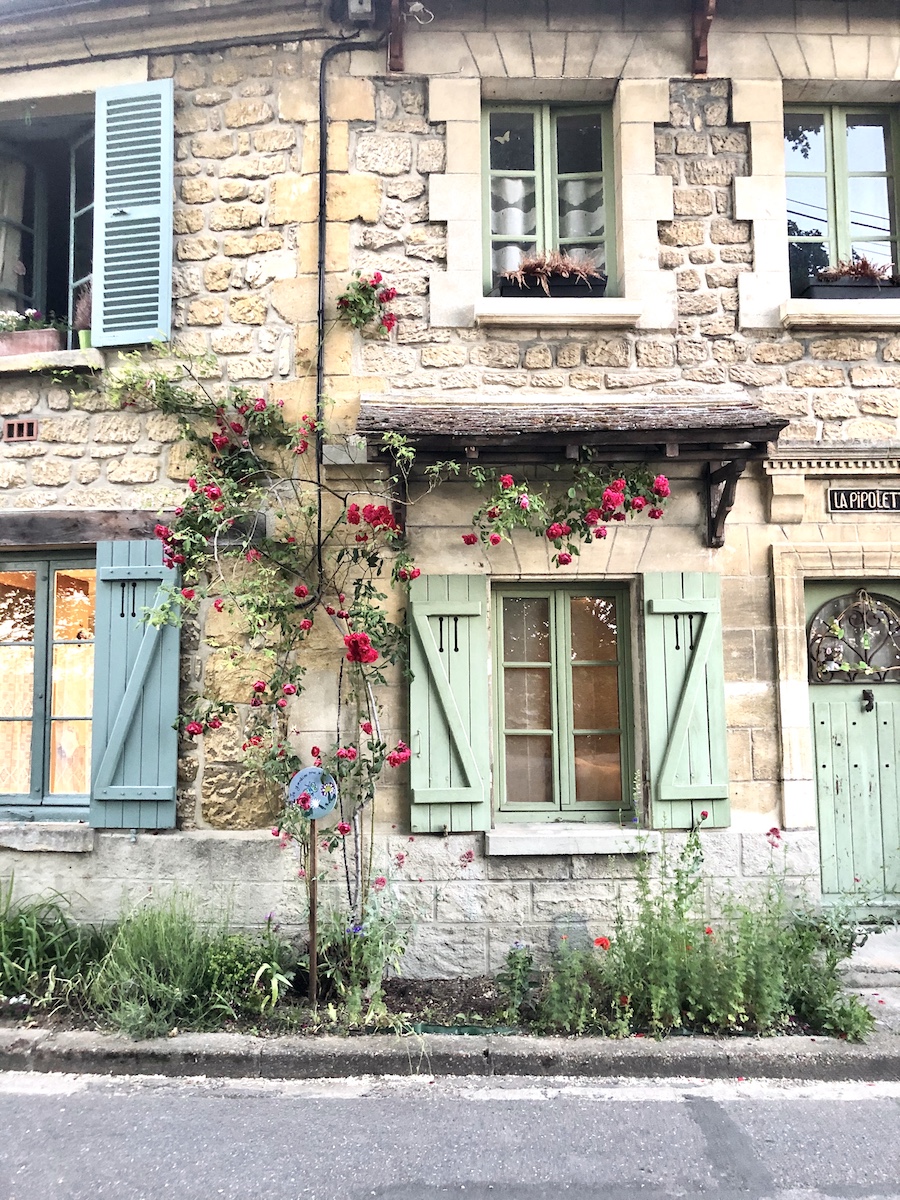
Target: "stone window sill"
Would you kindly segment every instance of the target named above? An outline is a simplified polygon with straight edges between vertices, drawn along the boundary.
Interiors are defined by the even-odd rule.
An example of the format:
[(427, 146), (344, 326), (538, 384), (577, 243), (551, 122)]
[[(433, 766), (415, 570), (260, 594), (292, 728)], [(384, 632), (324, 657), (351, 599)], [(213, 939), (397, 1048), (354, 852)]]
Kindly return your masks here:
[(890, 300), (871, 299), (849, 300), (814, 300), (792, 299), (782, 304), (780, 308), (781, 326), (791, 329), (814, 329), (835, 330), (858, 329), (900, 329), (900, 299)]
[(660, 832), (623, 828), (616, 826), (590, 825), (578, 823), (557, 823), (549, 824), (525, 823), (498, 827), (487, 831), (485, 841), (485, 853), (489, 856), (601, 855), (655, 853), (661, 849)]
[(635, 327), (642, 314), (643, 306), (639, 303), (619, 298), (604, 298), (580, 300), (546, 298), (529, 299), (485, 297), (475, 303), (475, 324), (483, 327), (556, 328), (628, 328)]
[(77, 350), (54, 351), (39, 353), (0, 356), (0, 375), (26, 375), (34, 373), (76, 370), (103, 370), (104, 360), (100, 350), (90, 349), (85, 351)]
[(37, 821), (0, 821), (0, 849), (30, 852), (90, 853), (94, 850), (95, 831), (85, 823), (66, 821)]

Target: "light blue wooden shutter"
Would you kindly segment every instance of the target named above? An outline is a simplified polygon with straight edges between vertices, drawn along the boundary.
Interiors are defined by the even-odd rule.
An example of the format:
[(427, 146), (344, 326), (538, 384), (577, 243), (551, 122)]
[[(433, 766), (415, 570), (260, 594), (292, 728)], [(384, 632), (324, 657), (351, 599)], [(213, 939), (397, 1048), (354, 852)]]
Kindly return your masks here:
[(421, 576), (411, 585), (409, 602), (412, 680), (410, 690), (412, 828), (414, 832), (466, 832), (490, 828), (490, 754), (487, 616), (488, 597), (486, 576)]
[(162, 547), (158, 541), (102, 542), (97, 545), (97, 583), (91, 803), (91, 825), (110, 828), (167, 828), (175, 825), (177, 764), (177, 735), (173, 726), (178, 714), (179, 672), (179, 629), (171, 625), (155, 627), (142, 620), (143, 610), (157, 604), (160, 584), (173, 582), (173, 572), (162, 565)]
[(645, 679), (653, 825), (659, 828), (688, 828), (700, 822), (700, 812), (709, 812), (703, 827), (727, 826), (730, 821), (719, 575), (713, 573), (646, 573), (643, 578), (645, 648)]
[(169, 338), (171, 330), (171, 308), (174, 128), (172, 79), (148, 83), (99, 89), (96, 96), (96, 131), (92, 340), (95, 346), (131, 344)]

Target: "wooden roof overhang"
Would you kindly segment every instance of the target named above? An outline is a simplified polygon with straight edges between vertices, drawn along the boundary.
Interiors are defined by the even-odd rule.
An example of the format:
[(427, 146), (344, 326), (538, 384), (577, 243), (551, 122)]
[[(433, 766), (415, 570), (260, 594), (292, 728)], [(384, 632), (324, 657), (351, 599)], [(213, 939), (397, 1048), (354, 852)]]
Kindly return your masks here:
[(385, 456), (377, 436), (392, 431), (403, 435), (415, 446), (420, 459), (487, 456), (499, 462), (538, 463), (562, 457), (575, 462), (588, 447), (592, 461), (634, 462), (667, 459), (703, 463), (708, 505), (708, 545), (724, 546), (724, 523), (734, 503), (736, 485), (748, 462), (765, 458), (787, 422), (751, 402), (737, 399), (673, 400), (654, 396), (628, 401), (587, 401), (560, 403), (489, 398), (456, 402), (426, 398), (406, 400), (363, 397), (356, 431), (369, 440), (368, 458), (375, 460)]

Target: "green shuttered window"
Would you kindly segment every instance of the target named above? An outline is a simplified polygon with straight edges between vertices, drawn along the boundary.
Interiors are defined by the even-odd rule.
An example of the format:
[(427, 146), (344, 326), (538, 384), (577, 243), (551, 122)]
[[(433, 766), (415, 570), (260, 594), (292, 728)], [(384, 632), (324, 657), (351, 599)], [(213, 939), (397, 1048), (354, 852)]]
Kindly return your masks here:
[(0, 308), (36, 308), (72, 322), (79, 293), (90, 284), (93, 298), (92, 339), (95, 346), (134, 344), (170, 337), (171, 303), (174, 139), (172, 79), (98, 90), (95, 97), (80, 96), (53, 102), (52, 108), (36, 101), (35, 120), (0, 120)]
[(172, 577), (162, 565), (159, 542), (99, 543), (95, 556), (5, 557), (0, 561), (0, 818), (91, 819), (92, 824), (105, 827), (163, 828), (174, 826), (177, 738), (173, 726), (178, 712), (178, 629), (171, 625), (156, 629), (143, 621), (144, 610), (155, 604), (160, 583)]
[[(624, 585), (500, 587), (489, 594), (484, 576), (423, 576), (414, 582), (410, 596), (412, 682), (410, 688), (412, 828), (421, 832), (484, 830), (494, 823), (525, 821), (606, 821), (629, 824), (633, 817), (634, 744), (629, 591)], [(651, 825), (661, 828), (689, 828), (707, 811), (706, 826), (726, 826), (729, 820), (724, 687), (718, 575), (655, 572), (641, 577), (644, 643), (634, 673), (640, 685), (645, 759), (650, 782)], [(488, 627), (494, 648), (488, 659)]]

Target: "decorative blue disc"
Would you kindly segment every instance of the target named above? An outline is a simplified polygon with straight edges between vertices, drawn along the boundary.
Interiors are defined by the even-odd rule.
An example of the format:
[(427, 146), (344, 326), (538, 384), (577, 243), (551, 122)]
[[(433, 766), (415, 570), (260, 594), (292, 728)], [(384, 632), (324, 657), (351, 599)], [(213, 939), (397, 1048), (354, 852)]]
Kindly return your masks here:
[(337, 783), (332, 775), (318, 767), (308, 767), (296, 773), (290, 781), (288, 788), (288, 798), (290, 803), (298, 803), (301, 795), (306, 792), (310, 797), (311, 807), (304, 810), (307, 817), (313, 821), (327, 815), (335, 808), (338, 797)]

